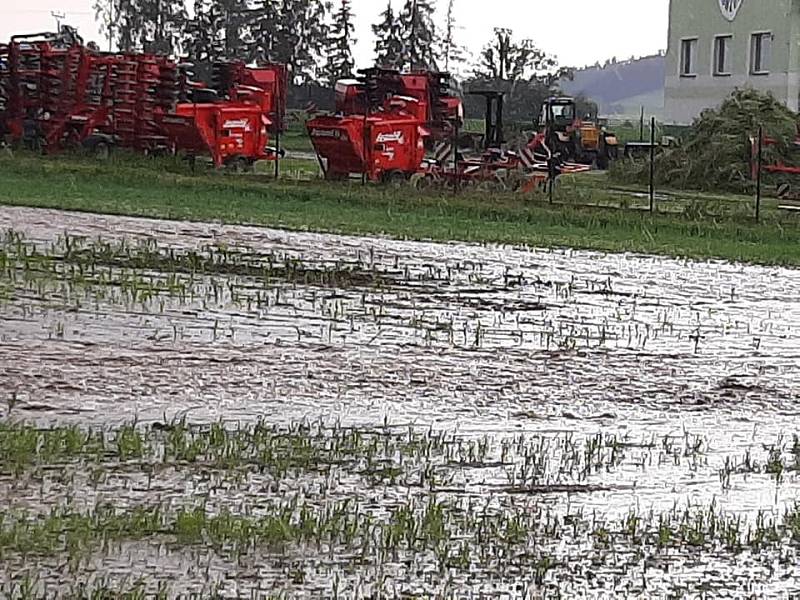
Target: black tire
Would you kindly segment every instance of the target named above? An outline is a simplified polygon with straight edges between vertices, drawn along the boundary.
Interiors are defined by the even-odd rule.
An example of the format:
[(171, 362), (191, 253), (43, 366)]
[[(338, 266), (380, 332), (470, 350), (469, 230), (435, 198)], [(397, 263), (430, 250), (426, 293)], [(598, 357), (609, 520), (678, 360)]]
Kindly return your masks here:
[(349, 175), (345, 173), (341, 173), (333, 171), (327, 171), (325, 179), (329, 181), (346, 181), (349, 177)]
[(244, 157), (240, 157), (238, 161), (237, 172), (244, 173), (249, 173), (253, 171), (254, 163), (251, 159)]
[(110, 159), (111, 151), (111, 146), (106, 142), (99, 142), (95, 144), (92, 150), (92, 155), (94, 159), (101, 162), (105, 162)]
[(596, 162), (597, 169), (602, 170), (607, 170), (609, 166), (609, 159), (605, 147), (602, 147), (599, 151), (597, 155)]
[(395, 170), (384, 174), (383, 179), (384, 183), (396, 187), (398, 187), (405, 184), (408, 179), (406, 175), (403, 171)]
[(226, 166), (227, 170), (233, 173), (243, 173), (247, 172), (250, 166), (250, 161), (245, 157), (240, 156), (231, 158), (227, 161)]
[(421, 191), (426, 190), (431, 188), (435, 185), (435, 181), (432, 175), (428, 174), (420, 173), (414, 173), (409, 180), (412, 187), (417, 190)]

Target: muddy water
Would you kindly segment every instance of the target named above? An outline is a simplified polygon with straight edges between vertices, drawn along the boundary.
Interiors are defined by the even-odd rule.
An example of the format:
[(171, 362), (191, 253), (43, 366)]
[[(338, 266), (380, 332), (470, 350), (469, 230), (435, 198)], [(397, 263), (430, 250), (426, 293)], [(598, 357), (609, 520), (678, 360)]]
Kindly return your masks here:
[[(791, 446), (800, 421), (800, 272), (786, 269), (559, 250), (410, 242), (277, 231), (259, 228), (171, 222), (0, 207), (0, 230), (15, 230), (44, 251), (64, 234), (109, 242), (150, 240), (179, 252), (223, 245), (252, 261), (293, 260), (318, 269), (356, 269), (382, 275), (380, 287), (350, 282), (340, 287), (292, 282), (264, 286), (257, 276), (218, 275), (195, 278), (189, 298), (167, 296), (143, 302), (53, 285), (44, 290), (14, 282), (0, 310), (0, 390), (13, 405), (10, 418), (98, 426), (186, 417), (191, 423), (319, 420), (363, 427), (391, 424), (452, 431), (462, 438), (532, 436), (550, 440), (614, 435), (631, 446), (622, 463), (587, 478), (599, 491), (579, 494), (547, 493), (536, 500), (565, 515), (579, 513), (617, 522), (633, 511), (658, 513), (679, 506), (714, 506), (754, 523), (759, 514), (780, 515), (800, 497)], [(671, 556), (663, 565), (630, 553), (584, 569), (552, 571), (545, 589), (571, 597), (695, 596), (703, 590), (729, 590), (732, 597), (781, 597), (800, 592), (800, 575), (778, 555), (723, 557), (712, 552)], [(499, 571), (496, 582), (483, 570), (452, 585), (393, 567), (394, 588), (377, 585), (375, 571), (355, 572), (348, 597), (369, 597), (380, 588), (389, 598), (415, 592), (426, 597), (534, 597), (525, 572)], [(210, 576), (232, 596), (265, 583), (300, 597), (330, 596), (331, 569), (344, 572), (347, 560), (321, 562), (303, 584), (280, 586), (280, 567), (242, 567), (236, 582), (236, 566), (211, 556)], [(160, 579), (150, 566), (163, 563), (186, 592), (203, 589), (200, 575), (184, 567), (198, 563), (194, 552), (172, 552), (166, 559), (150, 545), (132, 545), (116, 556), (97, 557), (91, 570), (117, 580), (125, 563), (144, 578)], [(2, 497), (13, 506), (45, 507), (71, 497), (123, 498), (134, 504), (149, 499), (142, 486), (129, 482), (100, 491), (79, 479), (47, 493), (3, 483)], [(790, 467), (779, 481), (766, 472), (734, 473), (728, 485), (720, 483), (725, 460), (739, 465), (748, 453), (763, 466), (774, 445)], [(486, 500), (505, 475), (484, 470), (462, 476), (460, 493)], [(165, 476), (161, 485), (177, 503), (193, 478)], [(260, 486), (253, 484), (221, 502), (258, 504)], [(586, 548), (553, 542), (551, 552), (566, 564)], [(552, 469), (543, 484), (577, 483), (575, 477)], [(166, 274), (142, 269), (151, 280)], [(497, 493), (500, 508), (511, 501)]]

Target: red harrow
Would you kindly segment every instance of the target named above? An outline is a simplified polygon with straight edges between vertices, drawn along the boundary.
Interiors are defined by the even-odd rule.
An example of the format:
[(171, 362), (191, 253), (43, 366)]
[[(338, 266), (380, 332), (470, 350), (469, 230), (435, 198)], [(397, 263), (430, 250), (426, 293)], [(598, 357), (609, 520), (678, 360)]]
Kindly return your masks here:
[(53, 152), (69, 147), (86, 147), (105, 157), (113, 145), (146, 153), (180, 152), (192, 155), (209, 155), (216, 166), (231, 164), (251, 164), (257, 160), (276, 158), (278, 152), (268, 147), (269, 127), (282, 128), (286, 106), (287, 70), (281, 64), (251, 70), (242, 63), (226, 63), (213, 66), (217, 77), (211, 86), (195, 83), (170, 58), (148, 54), (106, 54), (86, 47), (72, 29), (66, 28), (59, 34), (40, 34), (13, 37), (10, 44), (0, 46), (0, 133), (30, 148)]

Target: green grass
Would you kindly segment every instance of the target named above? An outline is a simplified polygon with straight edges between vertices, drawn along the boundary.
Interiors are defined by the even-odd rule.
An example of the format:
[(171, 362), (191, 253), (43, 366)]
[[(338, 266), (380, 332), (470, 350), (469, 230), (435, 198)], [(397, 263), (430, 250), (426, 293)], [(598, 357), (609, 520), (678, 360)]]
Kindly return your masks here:
[[(295, 118), (289, 118), (286, 130), (281, 134), (280, 141), (280, 147), (289, 152), (304, 152), (309, 153), (314, 151), (310, 139), (306, 130), (305, 121), (307, 116), (301, 112), (295, 115)], [(271, 143), (276, 143), (274, 136)]]
[(800, 265), (800, 222), (795, 215), (780, 214), (771, 202), (765, 205), (762, 222), (756, 225), (751, 217), (751, 200), (739, 197), (672, 197), (664, 206), (670, 213), (653, 215), (637, 209), (647, 203), (627, 193), (609, 190), (603, 176), (589, 176), (576, 181), (565, 181), (557, 195), (557, 205), (549, 205), (542, 194), (527, 196), (502, 192), (465, 192), (457, 197), (445, 190), (421, 193), (409, 188), (391, 188), (290, 179), (276, 182), (266, 175), (232, 176), (200, 170), (194, 175), (178, 161), (169, 160), (159, 163), (125, 156), (103, 165), (72, 157), (44, 158), (20, 155), (0, 158), (0, 203), (5, 204), (174, 219), (256, 224), (292, 229), (358, 234), (383, 234), (399, 238), (487, 242), (580, 248), (615, 252), (628, 251), (700, 258), (714, 257), (770, 264)]

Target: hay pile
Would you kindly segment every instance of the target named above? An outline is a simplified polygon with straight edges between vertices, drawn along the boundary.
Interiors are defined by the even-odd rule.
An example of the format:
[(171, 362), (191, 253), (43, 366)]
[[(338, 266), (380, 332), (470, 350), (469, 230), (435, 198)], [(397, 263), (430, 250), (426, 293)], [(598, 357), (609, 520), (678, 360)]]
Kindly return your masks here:
[[(764, 147), (764, 164), (780, 160), (789, 165), (796, 161), (789, 148), (796, 134), (798, 116), (770, 95), (748, 89), (735, 91), (718, 109), (705, 110), (695, 121), (690, 133), (679, 147), (663, 151), (656, 157), (656, 182), (660, 185), (687, 189), (745, 191), (751, 189), (749, 136), (757, 136), (760, 125), (764, 127), (765, 135), (780, 140), (778, 145)], [(649, 176), (648, 159), (622, 159), (613, 166), (611, 173), (612, 179), (626, 183), (647, 183)]]

